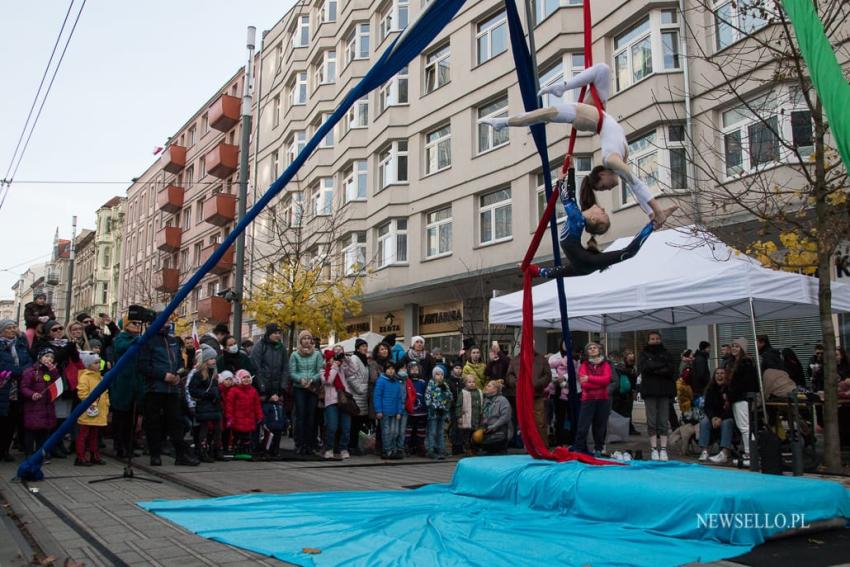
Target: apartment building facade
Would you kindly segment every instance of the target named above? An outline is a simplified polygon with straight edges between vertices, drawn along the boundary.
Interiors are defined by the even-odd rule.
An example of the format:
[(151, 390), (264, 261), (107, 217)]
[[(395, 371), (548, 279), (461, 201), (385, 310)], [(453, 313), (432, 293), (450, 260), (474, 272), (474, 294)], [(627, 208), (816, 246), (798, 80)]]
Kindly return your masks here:
[(125, 204), (125, 197), (116, 196), (105, 203), (96, 211), (96, 225), (94, 242), (95, 250), (94, 287), (94, 306), (90, 315), (95, 316), (100, 313), (105, 313), (114, 318), (119, 318), (118, 296), (121, 273), (120, 267), (122, 258), (123, 240), (122, 234)]
[[(125, 313), (129, 305), (139, 304), (161, 309), (189, 276), (204, 262), (232, 228), (235, 217), (239, 154), (241, 96), (243, 92), (244, 71), (240, 69), (172, 136), (159, 158), (128, 188), (122, 230), (124, 241), (120, 256), (119, 313)], [(233, 252), (232, 248), (180, 307), (178, 315), (207, 324), (229, 321), (231, 305), (216, 293), (232, 285)]]
[[(350, 320), (349, 331), (424, 335), (429, 345), (455, 350), (464, 336), (511, 339), (486, 322), (487, 300), (495, 293), (518, 290), (521, 284), (516, 264), (524, 255), (543, 206), (542, 170), (528, 130), (512, 129), (495, 132), (478, 122), (480, 118), (522, 112), (503, 7), (497, 0), (468, 3), (432, 44), (402, 72), (354, 105), (342, 122), (324, 139), (275, 206), (277, 219), (309, 235), (334, 216), (333, 242), (316, 235), (312, 254), (334, 254), (338, 269), (350, 274), (367, 267), (362, 315)], [(699, 187), (719, 183), (746, 186), (748, 174), (770, 160), (780, 167), (786, 161), (770, 148), (779, 147), (731, 97), (717, 96), (716, 86), (729, 78), (716, 66), (716, 57), (730, 57), (731, 47), (749, 41), (745, 32), (762, 33), (769, 24), (729, 0), (688, 0), (682, 12), (678, 2), (594, 1), (593, 61), (608, 63), (613, 75), (607, 110), (626, 128), (630, 162), (666, 207), (677, 202), (682, 208), (674, 224), (683, 225), (696, 221), (732, 224), (747, 219), (738, 211), (717, 211), (715, 202), (701, 198)], [(390, 42), (421, 11), (421, 4), (404, 0), (319, 0), (297, 4), (264, 38), (255, 118), (258, 122), (256, 184), (260, 190), (275, 179)], [(541, 87), (575, 75), (585, 67), (581, 0), (537, 0), (533, 26)], [(623, 187), (599, 198), (612, 217), (612, 230), (602, 238), (602, 245), (637, 231), (647, 219)], [(777, 131), (802, 146), (811, 142), (811, 118), (796, 112), (778, 115)], [(602, 160), (596, 137), (579, 135), (574, 158), (579, 179)], [(552, 170), (560, 167), (570, 130), (564, 124), (547, 127)], [(673, 329), (665, 333), (674, 348), (705, 338), (717, 339), (716, 328)], [(792, 86), (779, 84), (777, 109), (798, 97)], [(617, 349), (643, 345), (640, 333), (613, 339)], [(816, 342), (817, 324), (806, 322), (794, 332)], [(740, 61), (730, 74), (737, 80), (754, 70)], [(775, 168), (783, 183), (794, 182), (789, 168)], [(765, 82), (752, 81), (753, 98), (765, 94)], [(552, 257), (547, 238), (537, 257), (542, 262)], [(254, 246), (270, 245), (259, 228)], [(712, 170), (728, 172), (721, 180), (701, 172)], [(546, 341), (548, 351), (557, 345), (557, 335)], [(566, 93), (560, 100), (575, 100), (576, 93)], [(703, 158), (702, 168), (693, 167), (697, 155)], [(543, 104), (559, 102), (549, 95)]]
[(85, 313), (90, 315), (94, 312), (96, 299), (95, 294), (95, 261), (96, 257), (95, 238), (95, 231), (90, 229), (82, 229), (75, 239), (75, 254), (74, 269), (72, 280), (71, 319), (75, 318), (78, 314)]

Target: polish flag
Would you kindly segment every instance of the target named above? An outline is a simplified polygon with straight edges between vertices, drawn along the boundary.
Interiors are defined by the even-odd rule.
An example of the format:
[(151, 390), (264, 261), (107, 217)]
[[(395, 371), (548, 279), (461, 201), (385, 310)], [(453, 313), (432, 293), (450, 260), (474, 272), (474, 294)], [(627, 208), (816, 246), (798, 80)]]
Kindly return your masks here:
[(197, 327), (196, 322), (197, 321), (193, 321), (192, 332), (192, 338), (193, 346), (196, 351), (200, 348), (200, 344)]
[(61, 396), (64, 391), (64, 381), (60, 378), (49, 385), (47, 390), (49, 394), (51, 401), (54, 401)]
[(154, 148), (153, 155), (157, 155), (161, 153), (164, 149), (164, 147), (158, 146), (157, 146)]

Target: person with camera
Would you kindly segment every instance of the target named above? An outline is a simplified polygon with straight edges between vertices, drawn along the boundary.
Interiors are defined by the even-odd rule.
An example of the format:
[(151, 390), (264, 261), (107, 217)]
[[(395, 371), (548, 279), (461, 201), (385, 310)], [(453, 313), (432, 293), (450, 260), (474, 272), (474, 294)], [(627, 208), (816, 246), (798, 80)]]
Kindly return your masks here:
[(200, 463), (191, 453), (183, 437), (183, 426), (181, 420), (181, 376), (185, 374), (179, 343), (175, 337), (168, 334), (168, 328), (163, 328), (142, 347), (137, 360), (139, 371), (145, 381), (144, 414), (144, 425), (150, 456), (150, 466), (161, 466), (163, 427), (168, 434), (175, 450), (175, 465), (196, 466)]

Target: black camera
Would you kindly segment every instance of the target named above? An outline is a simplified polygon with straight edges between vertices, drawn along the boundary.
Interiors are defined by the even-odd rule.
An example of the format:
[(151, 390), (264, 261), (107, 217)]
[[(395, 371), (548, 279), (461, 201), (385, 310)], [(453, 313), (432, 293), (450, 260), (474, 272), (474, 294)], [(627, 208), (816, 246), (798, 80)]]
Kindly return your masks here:
[(155, 319), (157, 314), (156, 311), (149, 309), (139, 305), (131, 305), (128, 309), (128, 313), (127, 318), (131, 321), (138, 321), (142, 323), (151, 323)]
[(345, 353), (341, 352), (339, 353), (334, 354), (333, 359), (336, 361), (344, 361), (345, 359)]

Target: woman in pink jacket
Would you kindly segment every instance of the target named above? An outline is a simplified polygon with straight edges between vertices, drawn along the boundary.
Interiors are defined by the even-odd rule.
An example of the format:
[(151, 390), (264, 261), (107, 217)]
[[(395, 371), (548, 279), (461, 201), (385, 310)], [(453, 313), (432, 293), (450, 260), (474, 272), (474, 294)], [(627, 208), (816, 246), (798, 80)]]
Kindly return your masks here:
[(594, 456), (599, 457), (603, 448), (607, 431), (607, 423), (610, 410), (610, 401), (608, 393), (608, 387), (611, 382), (613, 374), (613, 367), (605, 357), (601, 345), (592, 341), (585, 348), (585, 356), (579, 367), (578, 375), (582, 390), (582, 401), (578, 425), (575, 447), (577, 451), (588, 453), (587, 440), (588, 433), (592, 428), (594, 443)]

